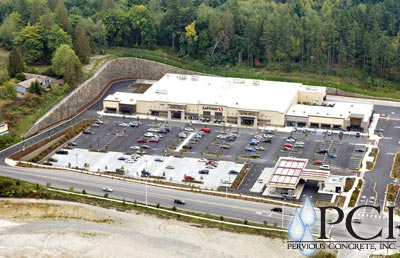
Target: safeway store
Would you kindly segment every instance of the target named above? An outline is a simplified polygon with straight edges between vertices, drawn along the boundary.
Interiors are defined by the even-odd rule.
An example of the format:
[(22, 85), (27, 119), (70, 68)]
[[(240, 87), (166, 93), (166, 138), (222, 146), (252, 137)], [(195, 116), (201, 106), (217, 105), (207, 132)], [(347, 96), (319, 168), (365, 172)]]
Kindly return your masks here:
[[(326, 88), (293, 83), (234, 78), (191, 75), (167, 74), (156, 82), (143, 94), (117, 93), (109, 96), (104, 100), (103, 105), (106, 112), (129, 114), (141, 114), (181, 121), (196, 120), (218, 123), (228, 123), (243, 126), (255, 127), (264, 126), (281, 126), (316, 127), (321, 128), (328, 124), (330, 128), (336, 128), (350, 129), (353, 121), (360, 122), (356, 124), (363, 129), (368, 128), (370, 118), (373, 111), (373, 106), (369, 107), (352, 108), (350, 112), (340, 105), (333, 105), (329, 110), (325, 110)], [(356, 120), (357, 116), (362, 118)], [(354, 103), (354, 107), (359, 105)]]

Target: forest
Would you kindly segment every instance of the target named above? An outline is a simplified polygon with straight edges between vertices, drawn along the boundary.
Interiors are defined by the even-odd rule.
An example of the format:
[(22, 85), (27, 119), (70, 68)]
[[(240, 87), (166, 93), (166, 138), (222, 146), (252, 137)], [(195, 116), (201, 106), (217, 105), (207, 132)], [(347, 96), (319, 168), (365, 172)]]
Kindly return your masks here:
[[(393, 87), (398, 90), (400, 62), (399, 26), (400, 18), (400, 1), (393, 0), (183, 0), (0, 0), (0, 39), (2, 46), (8, 50), (17, 49), (26, 64), (51, 64), (66, 55), (77, 55), (73, 60), (61, 60), (61, 64), (73, 66), (68, 69), (53, 64), (48, 73), (63, 76), (69, 71), (71, 77), (81, 63), (87, 63), (91, 55), (104, 52), (109, 47), (124, 47), (150, 49), (167, 49), (182, 58), (198, 61), (209, 67), (218, 66), (242, 66), (266, 69), (272, 71), (316, 73), (321, 76), (332, 76), (353, 77), (362, 82), (367, 87)], [(54, 58), (61, 45), (64, 51)]]

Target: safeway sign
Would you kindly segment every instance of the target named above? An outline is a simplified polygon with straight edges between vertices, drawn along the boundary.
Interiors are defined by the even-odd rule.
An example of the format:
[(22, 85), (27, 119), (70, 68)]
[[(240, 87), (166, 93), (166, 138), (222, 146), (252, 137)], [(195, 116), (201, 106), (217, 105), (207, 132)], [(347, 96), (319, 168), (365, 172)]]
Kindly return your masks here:
[(223, 112), (224, 108), (222, 107), (218, 107), (206, 106), (202, 106), (202, 109), (206, 111), (214, 111)]

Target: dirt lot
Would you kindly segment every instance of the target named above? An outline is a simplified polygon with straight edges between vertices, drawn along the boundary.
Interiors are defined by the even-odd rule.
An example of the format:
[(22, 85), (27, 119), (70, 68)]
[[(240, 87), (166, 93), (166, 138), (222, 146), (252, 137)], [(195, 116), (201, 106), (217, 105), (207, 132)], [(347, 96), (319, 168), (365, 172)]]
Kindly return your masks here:
[(186, 223), (173, 220), (165, 220), (141, 214), (129, 214), (86, 205), (55, 201), (0, 199), (0, 257), (214, 257), (262, 257), (266, 255), (270, 257), (302, 257), (295, 251), (288, 251), (285, 244), (282, 240), (227, 232), (223, 232), (217, 229), (201, 228), (194, 227)]

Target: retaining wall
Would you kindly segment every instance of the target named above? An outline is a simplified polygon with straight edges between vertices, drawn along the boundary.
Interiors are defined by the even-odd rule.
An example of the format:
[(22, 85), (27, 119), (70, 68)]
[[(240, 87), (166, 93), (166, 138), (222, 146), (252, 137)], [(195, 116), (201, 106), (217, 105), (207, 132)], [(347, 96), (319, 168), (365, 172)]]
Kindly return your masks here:
[(155, 62), (136, 58), (117, 58), (107, 62), (89, 79), (80, 85), (57, 105), (55, 106), (36, 122), (32, 127), (25, 135), (26, 137), (55, 124), (62, 120), (69, 118), (75, 115), (89, 102), (96, 98), (106, 88), (111, 84), (109, 83), (119, 79), (141, 79), (158, 80), (167, 73), (194, 74), (200, 74), (198, 73)]

